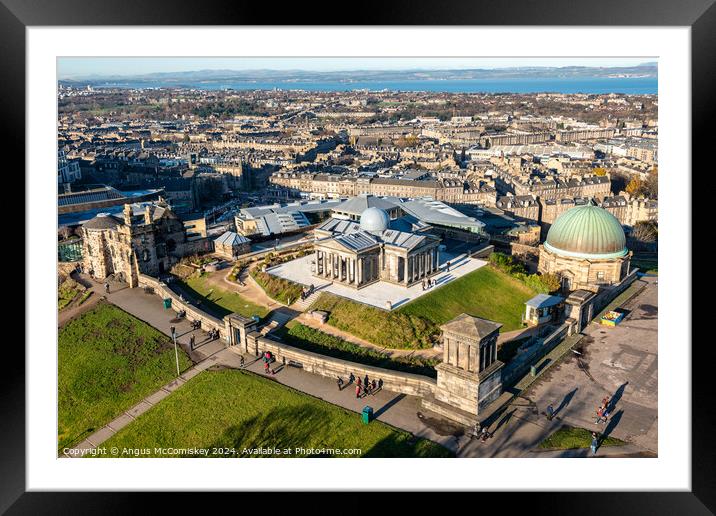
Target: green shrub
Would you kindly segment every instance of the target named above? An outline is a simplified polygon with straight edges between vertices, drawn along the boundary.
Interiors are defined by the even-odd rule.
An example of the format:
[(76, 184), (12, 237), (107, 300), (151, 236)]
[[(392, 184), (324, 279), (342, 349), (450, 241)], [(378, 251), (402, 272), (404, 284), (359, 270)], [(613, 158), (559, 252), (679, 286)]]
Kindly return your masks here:
[(264, 290), (268, 296), (284, 304), (289, 304), (294, 302), (299, 299), (303, 288), (301, 285), (285, 279), (274, 276), (265, 272), (257, 270), (252, 270), (251, 275), (254, 279)]
[(489, 260), (490, 264), (496, 268), (514, 277), (522, 282), (527, 286), (538, 293), (550, 293), (554, 292), (560, 288), (560, 282), (556, 275), (552, 274), (528, 274), (523, 264), (519, 262), (512, 257), (503, 253), (495, 252), (490, 255)]

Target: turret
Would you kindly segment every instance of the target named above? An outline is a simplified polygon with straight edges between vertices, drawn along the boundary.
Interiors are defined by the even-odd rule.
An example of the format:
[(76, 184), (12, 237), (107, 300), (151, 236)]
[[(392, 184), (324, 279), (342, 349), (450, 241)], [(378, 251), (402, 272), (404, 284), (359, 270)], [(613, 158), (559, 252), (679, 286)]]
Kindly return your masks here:
[(125, 204), (124, 207), (123, 211), (124, 219), (124, 223), (129, 226), (132, 222), (132, 209), (130, 204)]

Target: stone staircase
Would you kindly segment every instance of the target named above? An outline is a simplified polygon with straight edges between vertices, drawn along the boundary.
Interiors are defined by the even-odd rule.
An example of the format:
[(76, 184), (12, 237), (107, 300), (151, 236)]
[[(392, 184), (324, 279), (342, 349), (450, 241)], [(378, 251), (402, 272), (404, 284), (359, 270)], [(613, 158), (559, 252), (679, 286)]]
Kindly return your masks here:
[(277, 310), (272, 313), (270, 318), (266, 325), (265, 325), (259, 329), (259, 333), (264, 336), (265, 336), (271, 332), (280, 328), (284, 326), (288, 321), (292, 319), (291, 315), (283, 311)]
[(314, 290), (314, 292), (304, 300), (300, 300), (293, 305), (294, 308), (302, 312), (306, 311), (310, 306), (320, 295), (320, 290)]

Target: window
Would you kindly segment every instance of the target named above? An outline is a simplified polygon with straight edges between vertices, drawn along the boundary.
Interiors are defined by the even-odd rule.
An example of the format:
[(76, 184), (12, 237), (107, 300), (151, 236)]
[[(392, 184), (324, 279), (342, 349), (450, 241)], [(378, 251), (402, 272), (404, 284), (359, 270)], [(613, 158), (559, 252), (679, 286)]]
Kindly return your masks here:
[(597, 280), (601, 281), (604, 280), (605, 275), (604, 272), (605, 271), (598, 271), (597, 274)]

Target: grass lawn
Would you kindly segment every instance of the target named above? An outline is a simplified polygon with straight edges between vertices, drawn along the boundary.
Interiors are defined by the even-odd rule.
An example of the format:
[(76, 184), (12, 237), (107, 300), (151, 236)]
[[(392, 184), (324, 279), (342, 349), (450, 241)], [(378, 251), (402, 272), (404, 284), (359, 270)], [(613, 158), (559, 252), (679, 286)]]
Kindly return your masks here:
[[(452, 453), (444, 447), (427, 440), (413, 439), (411, 435), (375, 421), (367, 425), (362, 423), (358, 414), (301, 393), (270, 380), (242, 371), (225, 369), (218, 371), (206, 371), (194, 378), (105, 442), (104, 446), (122, 449), (149, 448), (153, 457), (155, 447), (194, 448), (208, 448), (211, 456), (227, 457), (290, 456), (261, 454), (254, 451), (259, 448), (284, 449), (295, 449), (293, 456), (309, 456), (295, 448), (361, 449), (358, 454), (338, 454), (334, 456), (391, 457), (452, 457)], [(226, 455), (218, 453), (212, 448), (222, 448), (230, 450)]]
[(371, 343), (389, 348), (430, 348), (433, 344), (432, 340), (440, 330), (435, 325), (423, 317), (420, 313), (408, 314), (397, 311), (389, 312), (364, 304), (352, 301), (345, 298), (324, 292), (319, 297), (311, 306), (310, 310), (321, 310), (329, 312), (328, 323), (335, 327), (348, 332)]
[[(59, 330), (58, 347), (58, 449), (76, 444), (145, 397), (173, 379), (176, 374), (175, 354), (170, 338), (138, 319), (111, 304), (100, 302), (97, 306), (69, 322)], [(180, 350), (179, 358), (182, 371), (191, 365), (189, 358)]]
[(221, 318), (232, 313), (237, 313), (243, 316), (248, 317), (255, 315), (263, 318), (269, 311), (267, 308), (256, 304), (246, 299), (238, 293), (209, 284), (205, 276), (193, 276), (180, 283), (187, 292), (187, 293), (196, 299), (201, 299), (203, 307), (217, 316)]
[(279, 335), (283, 341), (290, 345), (306, 350), (341, 359), (383, 368), (436, 377), (437, 373), (433, 367), (441, 361), (419, 357), (403, 357), (391, 358), (376, 350), (361, 346), (294, 321), (289, 322), (293, 324), (288, 324), (279, 330)]
[[(591, 431), (581, 428), (567, 426), (565, 425), (538, 444), (540, 448), (547, 449), (573, 449), (588, 448), (591, 446), (592, 438)], [(601, 442), (600, 446), (620, 446), (626, 444), (624, 441), (611, 437), (607, 437)]]
[(399, 314), (414, 315), (426, 318), (436, 325), (440, 325), (463, 313), (495, 321), (504, 324), (500, 331), (511, 331), (522, 327), (521, 318), (525, 308), (524, 303), (537, 294), (518, 280), (490, 266), (487, 265), (413, 301), (398, 309)]

